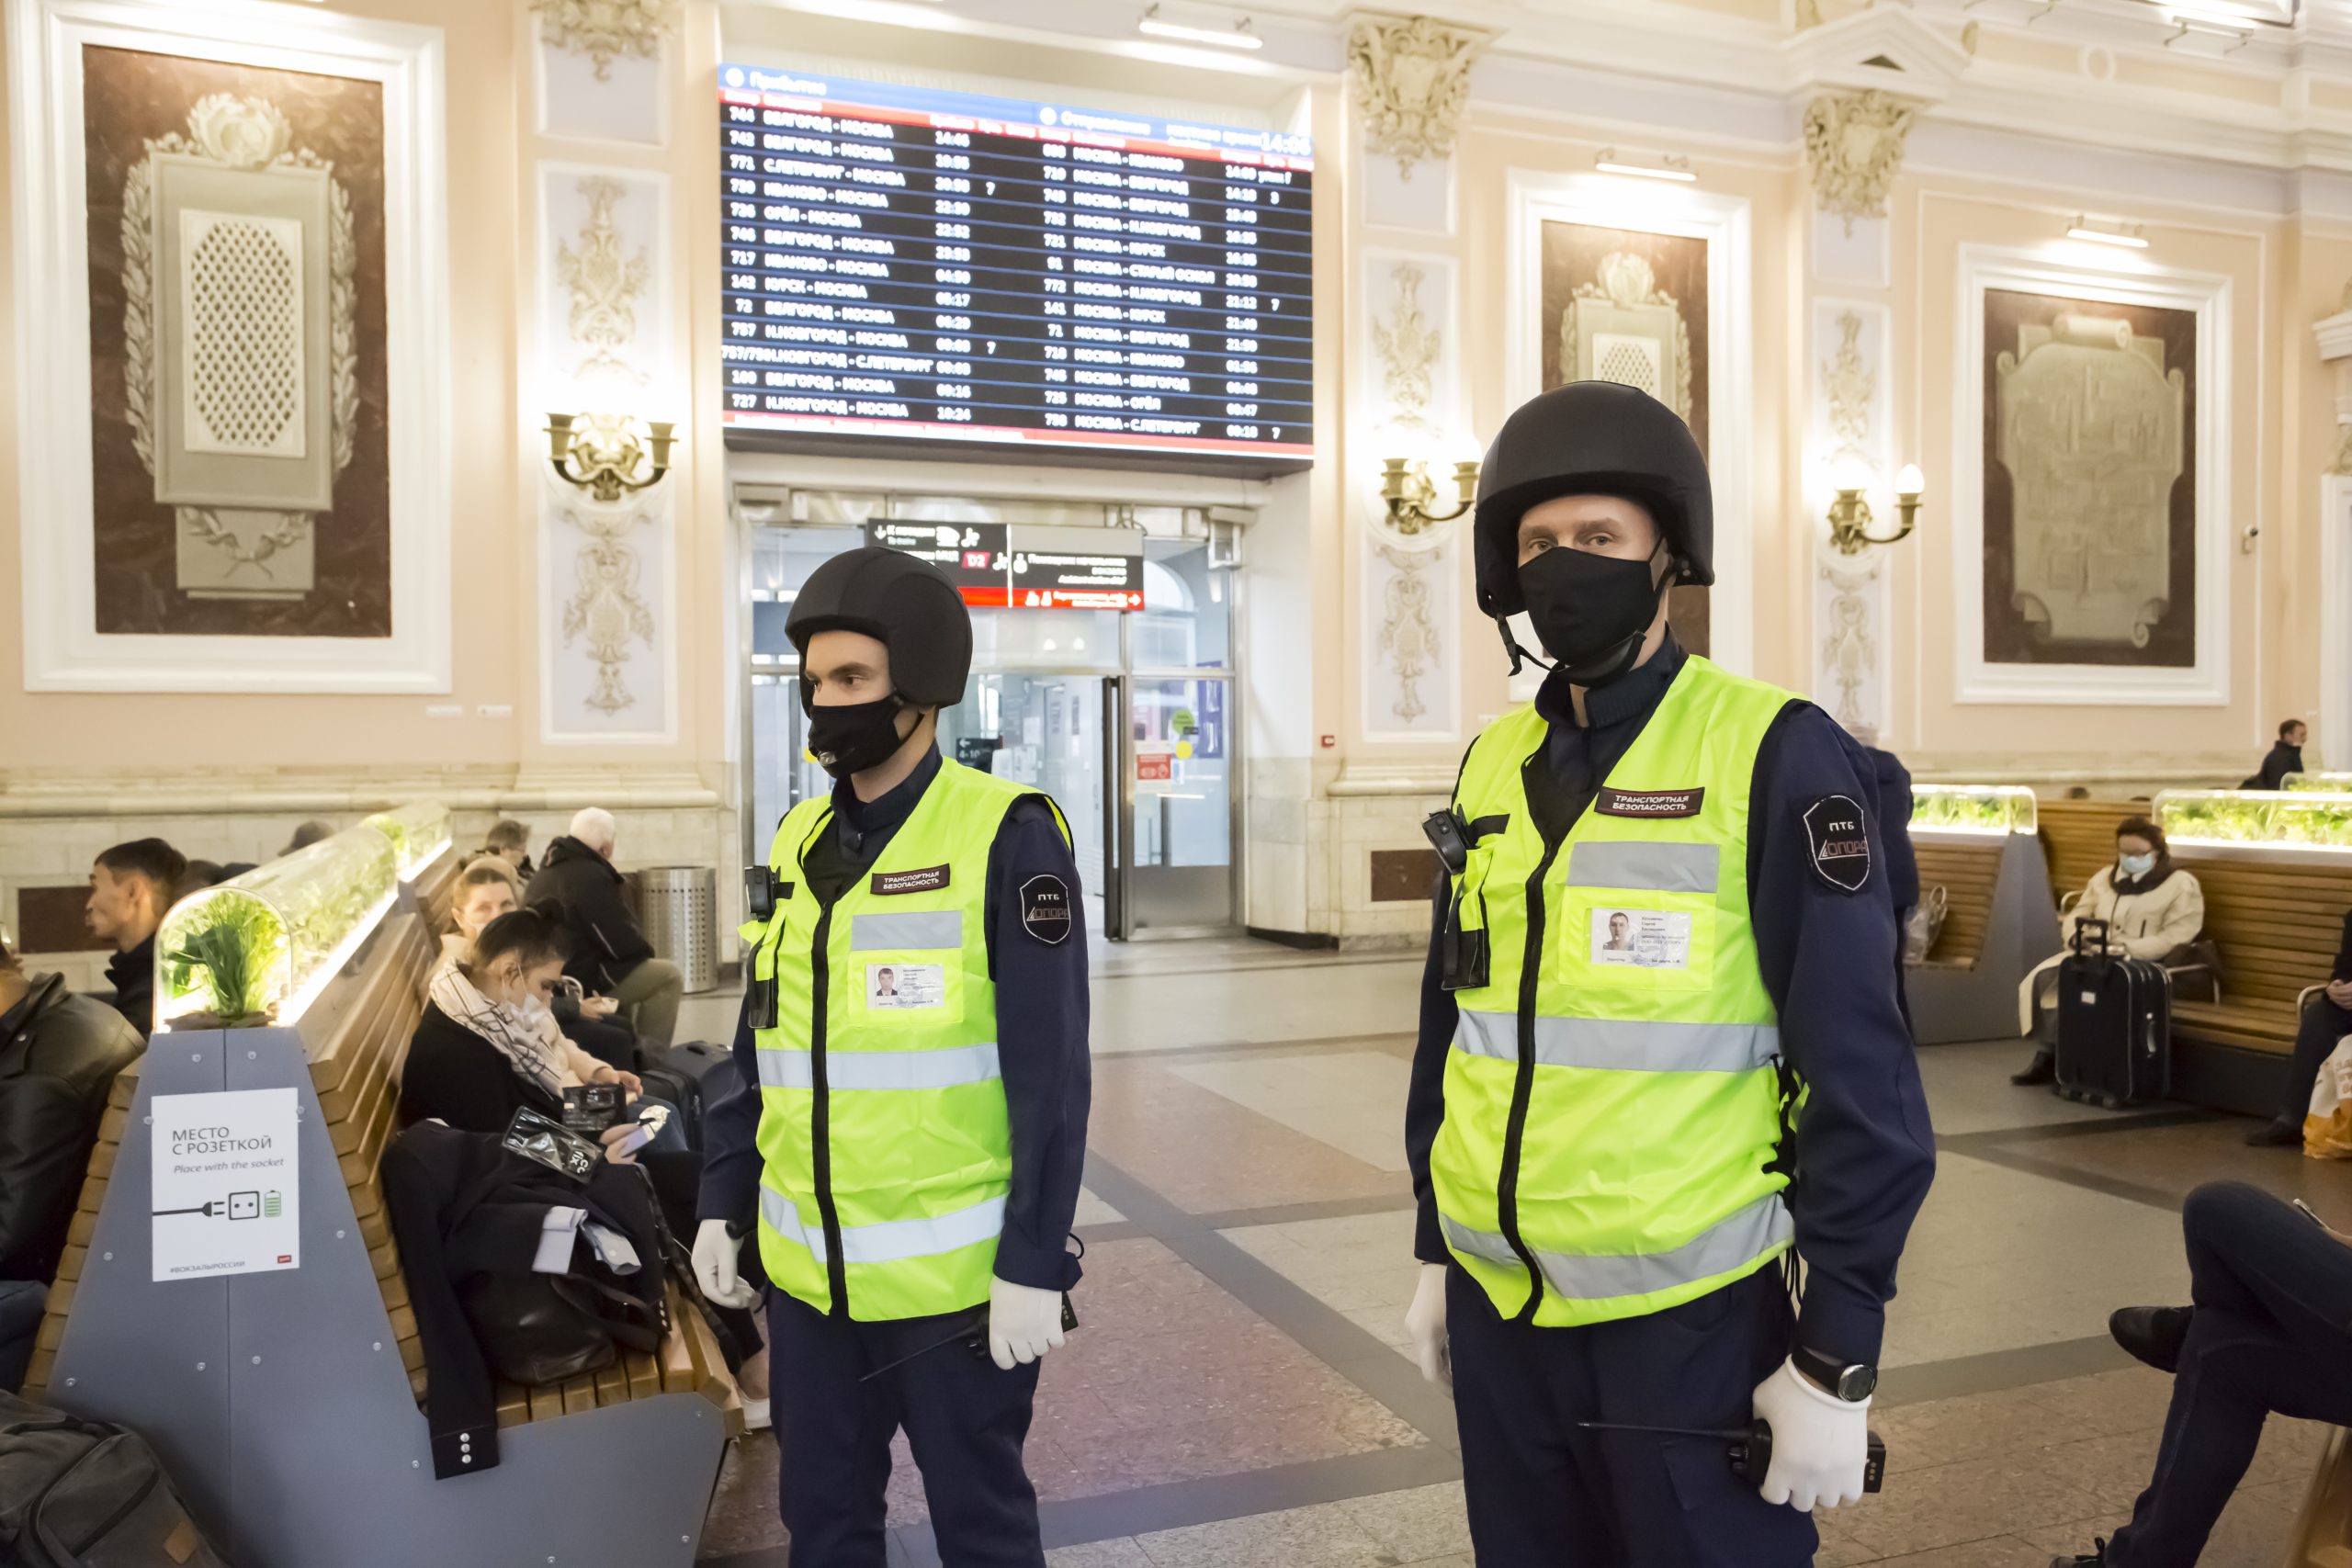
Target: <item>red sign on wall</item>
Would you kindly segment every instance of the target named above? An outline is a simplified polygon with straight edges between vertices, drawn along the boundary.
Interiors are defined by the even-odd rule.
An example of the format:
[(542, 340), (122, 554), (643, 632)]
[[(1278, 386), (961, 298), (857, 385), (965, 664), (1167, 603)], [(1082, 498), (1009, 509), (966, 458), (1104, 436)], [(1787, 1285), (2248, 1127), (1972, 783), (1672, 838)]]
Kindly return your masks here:
[(1167, 752), (1154, 753), (1139, 753), (1136, 758), (1136, 776), (1138, 782), (1172, 782), (1173, 755)]

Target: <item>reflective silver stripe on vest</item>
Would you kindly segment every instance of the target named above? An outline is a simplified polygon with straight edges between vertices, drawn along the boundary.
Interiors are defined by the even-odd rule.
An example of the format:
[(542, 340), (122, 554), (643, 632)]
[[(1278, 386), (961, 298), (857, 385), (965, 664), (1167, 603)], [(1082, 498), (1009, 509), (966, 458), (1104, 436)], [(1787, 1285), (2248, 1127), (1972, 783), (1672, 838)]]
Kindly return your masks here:
[(1566, 885), (1631, 890), (1713, 894), (1717, 891), (1720, 852), (1716, 845), (1708, 843), (1594, 840), (1573, 843)]
[(851, 950), (858, 952), (960, 948), (962, 944), (962, 916), (959, 910), (869, 913), (853, 915)]
[[(1534, 1055), (1538, 1065), (1625, 1071), (1738, 1072), (1767, 1066), (1779, 1049), (1777, 1025), (1761, 1024), (1635, 1021), (1544, 1016), (1534, 1019)], [(1453, 1047), (1468, 1055), (1515, 1062), (1518, 1057), (1518, 1021), (1515, 1012), (1459, 1010)]]
[[(1554, 1291), (1574, 1301), (1600, 1301), (1668, 1290), (1726, 1273), (1759, 1258), (1792, 1238), (1792, 1223), (1780, 1195), (1776, 1192), (1736, 1213), (1680, 1247), (1656, 1254), (1580, 1255), (1537, 1251), (1535, 1258)], [(1524, 1267), (1506, 1238), (1499, 1234), (1473, 1230), (1441, 1213), (1442, 1231), (1450, 1246), (1464, 1255), (1513, 1267)]]
[[(910, 1219), (841, 1228), (842, 1260), (854, 1264), (876, 1264), (941, 1255), (1000, 1236), (1006, 1199), (1001, 1195), (967, 1208), (927, 1219)], [(761, 1217), (782, 1239), (802, 1246), (820, 1263), (831, 1259), (822, 1225), (802, 1225), (792, 1200), (763, 1187), (760, 1193)]]
[[(832, 1051), (827, 1056), (828, 1090), (888, 1090), (934, 1089), (992, 1080), (1001, 1077), (998, 1045), (992, 1043), (923, 1051), (866, 1052)], [(812, 1054), (800, 1050), (763, 1049), (754, 1052), (763, 1089), (813, 1089)]]

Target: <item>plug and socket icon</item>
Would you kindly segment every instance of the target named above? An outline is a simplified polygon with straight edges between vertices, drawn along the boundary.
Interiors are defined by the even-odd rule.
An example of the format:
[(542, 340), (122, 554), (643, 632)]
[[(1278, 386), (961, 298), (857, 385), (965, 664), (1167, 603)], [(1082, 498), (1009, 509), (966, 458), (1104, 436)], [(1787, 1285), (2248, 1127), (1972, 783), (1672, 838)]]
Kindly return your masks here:
[(246, 1220), (259, 1217), (261, 1210), (261, 1198), (258, 1191), (232, 1192), (229, 1200), (229, 1217), (232, 1220)]

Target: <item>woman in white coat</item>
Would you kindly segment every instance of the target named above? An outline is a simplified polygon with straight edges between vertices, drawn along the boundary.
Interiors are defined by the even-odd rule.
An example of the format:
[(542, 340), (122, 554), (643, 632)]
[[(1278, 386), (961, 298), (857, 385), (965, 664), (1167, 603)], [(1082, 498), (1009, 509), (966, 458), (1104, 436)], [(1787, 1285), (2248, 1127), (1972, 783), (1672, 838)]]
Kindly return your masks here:
[[(2039, 1011), (2054, 1004), (2059, 963), (2072, 950), (2076, 931), (2088, 919), (2107, 922), (2109, 948), (2132, 957), (2161, 962), (2171, 958), (2201, 936), (2204, 920), (2204, 896), (2194, 874), (2174, 864), (2162, 829), (2148, 819), (2135, 817), (2124, 819), (2117, 829), (2117, 861), (2095, 873), (2084, 893), (2064, 918), (2062, 951), (2039, 964), (2019, 986), (2020, 1033), (2032, 1034)], [(2054, 1064), (2051, 1047), (2041, 1045), (2028, 1068), (2012, 1078), (2018, 1085), (2048, 1084), (2053, 1077)]]

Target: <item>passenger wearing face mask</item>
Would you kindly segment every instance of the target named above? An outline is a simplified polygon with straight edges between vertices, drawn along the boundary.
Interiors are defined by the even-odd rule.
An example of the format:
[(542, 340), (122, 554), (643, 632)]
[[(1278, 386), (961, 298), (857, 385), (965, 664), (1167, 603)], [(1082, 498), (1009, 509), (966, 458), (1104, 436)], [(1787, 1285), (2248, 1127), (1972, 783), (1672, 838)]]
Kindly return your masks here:
[(738, 1248), (753, 1233), (768, 1281), (772, 1394), (781, 1452), (778, 1489), (794, 1568), (882, 1568), (891, 1438), (903, 1426), (917, 1457), (943, 1561), (970, 1568), (1042, 1568), (1036, 1500), (1022, 1459), (1041, 1356), (1063, 1343), (1062, 1300), (1080, 1272), (1066, 1247), (1081, 1174), (1090, 1093), (1086, 938), (1067, 825), (1046, 796), (942, 758), (935, 743), (937, 711), (962, 699), (973, 649), (968, 616), (951, 581), (926, 561), (868, 547), (820, 565), (797, 594), (786, 630), (799, 652), (809, 752), (837, 781), (829, 796), (804, 801), (782, 819), (766, 866), (754, 868), (746, 999), (733, 1050), (744, 1089), (709, 1109), (695, 1268), (706, 1294), (724, 1306), (750, 1304)]
[[(642, 1093), (640, 1081), (591, 1057), (561, 1035), (548, 1005), (566, 958), (564, 935), (554, 918), (534, 909), (508, 911), (489, 921), (462, 957), (436, 970), (401, 1076), (399, 1118), (402, 1125), (430, 1117), (463, 1131), (503, 1134), (515, 1110), (526, 1107), (560, 1121), (565, 1088), (593, 1082), (618, 1082), (634, 1104)], [(675, 1112), (649, 1148), (669, 1152), (684, 1147)]]
[[(1478, 606), (1498, 622), (1514, 669), (1527, 658), (1507, 619), (1523, 609), (1552, 664), (1535, 702), (1489, 724), (1464, 758), (1450, 811), (1430, 820), (1443, 862), (1405, 1125), (1421, 1273), (1407, 1322), (1424, 1375), (1453, 1391), (1472, 1539), (1480, 1568), (1777, 1567), (1812, 1562), (1818, 1539), (1809, 1510), (1860, 1499), (1883, 1318), (1906, 1233), (1933, 1175), (1932, 1134), (1895, 985), (1898, 935), (1868, 762), (1849, 735), (1813, 705), (1685, 653), (1667, 625), (1669, 587), (1713, 582), (1711, 481), (1690, 431), (1670, 410), (1634, 389), (1587, 381), (1546, 391), (1514, 412), (1487, 452), (1472, 533)], [(1591, 1429), (1590, 1421), (1706, 1429), (1740, 1427), (1767, 1418), (1775, 1438), (1766, 1475), (1740, 1481), (1716, 1439)], [(1801, 1310), (1789, 1289), (1797, 1257), (1807, 1272)], [(1631, 948), (1609, 942), (1622, 916)]]
[[(2195, 874), (2175, 865), (2163, 830), (2148, 818), (2133, 817), (2118, 824), (2116, 862), (2097, 872), (2062, 921), (2062, 951), (2042, 961), (2019, 985), (2020, 1032), (2033, 1034), (2041, 1019), (2055, 1007), (2058, 968), (2086, 920), (2105, 922), (2109, 947), (2132, 958), (2178, 963), (2195, 956), (2188, 951), (2202, 934), (2205, 900)], [(2049, 1044), (2041, 1043), (2026, 1069), (2011, 1077), (2020, 1086), (2045, 1085), (2054, 1080), (2054, 1053)]]

